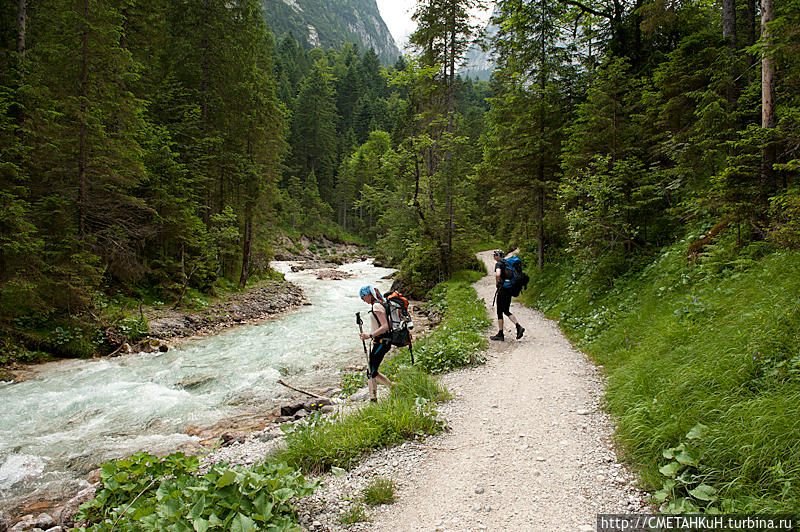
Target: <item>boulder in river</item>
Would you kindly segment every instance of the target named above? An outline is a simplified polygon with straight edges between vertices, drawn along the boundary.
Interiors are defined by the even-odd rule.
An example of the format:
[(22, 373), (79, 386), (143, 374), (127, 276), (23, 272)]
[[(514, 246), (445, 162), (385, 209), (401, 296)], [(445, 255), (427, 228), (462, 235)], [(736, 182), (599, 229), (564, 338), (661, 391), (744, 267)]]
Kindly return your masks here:
[(35, 517), (32, 515), (25, 515), (10, 528), (9, 527), (9, 532), (21, 532), (33, 528), (35, 523)]
[(47, 513), (43, 513), (36, 517), (34, 524), (35, 528), (39, 528), (44, 530), (48, 530), (56, 526), (56, 520)]
[(298, 410), (304, 409), (305, 404), (301, 402), (299, 403), (287, 404), (280, 407), (280, 413), (279, 411), (280, 416), (287, 417), (293, 416)]
[(74, 497), (67, 502), (57, 515), (57, 525), (67, 529), (75, 527), (75, 517), (78, 511), (79, 506), (95, 497), (94, 496), (98, 485), (93, 485), (81, 491)]

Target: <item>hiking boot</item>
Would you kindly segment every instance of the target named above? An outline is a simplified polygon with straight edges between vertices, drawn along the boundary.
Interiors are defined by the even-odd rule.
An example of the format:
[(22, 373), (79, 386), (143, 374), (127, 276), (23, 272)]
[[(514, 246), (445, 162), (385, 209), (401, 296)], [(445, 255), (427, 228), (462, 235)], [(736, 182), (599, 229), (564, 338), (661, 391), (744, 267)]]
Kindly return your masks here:
[(516, 324), (516, 339), (521, 339), (525, 330), (520, 324)]
[(372, 397), (368, 400), (371, 402), (375, 402), (376, 404), (378, 400), (377, 397)]
[(499, 331), (496, 335), (490, 337), (490, 340), (499, 341), (504, 341), (504, 335), (503, 331)]

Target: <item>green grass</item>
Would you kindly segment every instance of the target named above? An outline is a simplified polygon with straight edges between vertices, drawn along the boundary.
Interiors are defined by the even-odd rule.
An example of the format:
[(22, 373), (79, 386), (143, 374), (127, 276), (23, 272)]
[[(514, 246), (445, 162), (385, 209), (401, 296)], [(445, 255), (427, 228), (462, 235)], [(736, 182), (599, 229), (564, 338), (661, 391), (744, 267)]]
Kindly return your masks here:
[(361, 499), (367, 506), (376, 506), (384, 504), (390, 504), (396, 501), (396, 486), (392, 480), (384, 477), (378, 477), (371, 480), (361, 491)]
[(367, 515), (364, 507), (360, 504), (352, 504), (345, 512), (340, 515), (338, 519), (340, 524), (346, 525), (369, 521), (369, 517)]
[[(639, 467), (647, 486), (658, 489), (666, 485), (666, 500), (672, 503), (671, 510), (694, 509), (773, 513), (796, 512), (800, 509), (800, 292), (800, 252), (783, 250), (770, 252), (759, 244), (738, 250), (730, 237), (721, 239), (696, 266), (686, 263), (686, 249), (691, 238), (673, 244), (640, 270), (605, 286), (565, 264), (551, 265), (534, 278), (525, 296), (528, 302), (545, 310), (547, 315), (558, 319), (569, 338), (593, 357), (608, 372), (607, 406), (618, 422), (618, 437), (629, 458)], [(658, 470), (671, 462), (663, 451), (681, 445), (692, 459), (684, 461), (673, 479)], [(716, 490), (711, 501), (697, 496), (702, 484)], [(686, 436), (699, 423), (707, 428), (700, 439)]]
[(442, 423), (437, 418), (434, 403), (447, 396), (447, 392), (430, 377), (416, 369), (407, 369), (386, 400), (366, 405), (349, 414), (316, 418), (306, 425), (297, 426), (286, 436), (287, 447), (279, 453), (278, 459), (309, 473), (317, 474), (325, 472), (334, 467), (351, 468), (369, 451), (396, 445), (408, 439), (424, 437), (441, 431)]

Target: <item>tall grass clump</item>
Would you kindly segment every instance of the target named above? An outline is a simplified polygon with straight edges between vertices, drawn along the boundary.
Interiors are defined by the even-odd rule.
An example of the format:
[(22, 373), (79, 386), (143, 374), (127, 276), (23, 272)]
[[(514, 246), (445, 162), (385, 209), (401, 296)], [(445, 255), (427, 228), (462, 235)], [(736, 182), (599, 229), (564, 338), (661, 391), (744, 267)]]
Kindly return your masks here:
[(394, 446), (408, 439), (422, 437), (439, 432), (443, 423), (438, 420), (434, 406), (436, 401), (440, 401), (447, 397), (447, 391), (430, 377), (419, 370), (405, 370), (386, 400), (369, 404), (349, 413), (325, 417), (314, 417), (307, 424), (295, 426), (286, 438), (286, 449), (280, 452), (278, 459), (309, 473), (316, 474), (325, 472), (334, 467), (350, 468), (356, 465), (363, 455), (372, 450)]
[(618, 421), (618, 437), (629, 458), (638, 465), (647, 484), (658, 491), (655, 498), (668, 511), (724, 511), (794, 513), (800, 509), (800, 284), (800, 252), (769, 249), (762, 243), (739, 247), (733, 235), (724, 235), (695, 263), (688, 262), (686, 252), (692, 236), (675, 243), (638, 271), (604, 284), (568, 264), (551, 265), (535, 277), (526, 295), (528, 302), (545, 310), (548, 316), (559, 319), (567, 336), (607, 369), (607, 406)]

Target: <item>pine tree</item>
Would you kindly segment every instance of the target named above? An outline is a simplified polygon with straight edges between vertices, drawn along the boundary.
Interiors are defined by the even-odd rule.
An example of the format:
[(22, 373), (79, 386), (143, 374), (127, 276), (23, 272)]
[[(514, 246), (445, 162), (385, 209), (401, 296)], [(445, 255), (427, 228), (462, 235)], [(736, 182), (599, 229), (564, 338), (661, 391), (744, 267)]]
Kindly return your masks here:
[(318, 180), (321, 196), (327, 202), (332, 201), (337, 150), (338, 146), (336, 132), (337, 117), (331, 75), (326, 60), (319, 60), (315, 64), (308, 76), (304, 78), (293, 106), (291, 146), (294, 169), (303, 179), (313, 172)]

